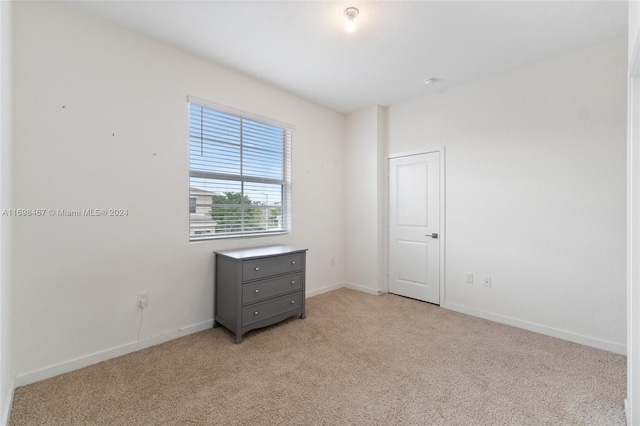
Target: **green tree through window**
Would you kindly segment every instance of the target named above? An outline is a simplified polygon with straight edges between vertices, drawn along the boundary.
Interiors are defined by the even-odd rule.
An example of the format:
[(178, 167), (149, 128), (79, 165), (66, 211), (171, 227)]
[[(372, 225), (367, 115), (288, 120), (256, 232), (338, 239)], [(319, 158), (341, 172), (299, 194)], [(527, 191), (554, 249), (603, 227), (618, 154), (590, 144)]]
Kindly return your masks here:
[(226, 192), (222, 194), (212, 196), (212, 206), (209, 214), (216, 224), (216, 233), (240, 232), (242, 229), (256, 231), (267, 229), (265, 227), (266, 220), (263, 216), (263, 210), (259, 207), (260, 203), (251, 201), (248, 196), (237, 192)]

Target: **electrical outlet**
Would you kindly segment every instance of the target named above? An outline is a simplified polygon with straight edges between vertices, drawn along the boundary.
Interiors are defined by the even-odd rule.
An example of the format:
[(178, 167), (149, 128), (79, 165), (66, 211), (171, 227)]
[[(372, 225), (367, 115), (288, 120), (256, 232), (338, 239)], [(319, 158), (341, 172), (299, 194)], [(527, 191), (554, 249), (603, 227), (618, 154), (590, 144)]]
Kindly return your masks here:
[(333, 266), (331, 267), (335, 266), (335, 258), (332, 257), (330, 262), (330, 266)]
[(466, 273), (466, 283), (473, 283), (473, 273)]
[(137, 306), (140, 308), (144, 308), (147, 306), (148, 302), (148, 292), (139, 292), (137, 295)]
[(484, 286), (487, 287), (491, 287), (491, 277), (484, 277)]

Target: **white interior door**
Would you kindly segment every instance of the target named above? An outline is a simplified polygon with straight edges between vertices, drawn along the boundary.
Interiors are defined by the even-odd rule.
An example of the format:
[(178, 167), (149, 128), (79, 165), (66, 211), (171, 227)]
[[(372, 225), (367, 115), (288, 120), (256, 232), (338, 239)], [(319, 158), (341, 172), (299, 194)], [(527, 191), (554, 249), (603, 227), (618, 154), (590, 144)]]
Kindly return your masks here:
[(440, 273), (439, 269), (440, 259), (440, 152), (429, 153), (389, 159), (389, 292), (437, 304), (440, 304)]

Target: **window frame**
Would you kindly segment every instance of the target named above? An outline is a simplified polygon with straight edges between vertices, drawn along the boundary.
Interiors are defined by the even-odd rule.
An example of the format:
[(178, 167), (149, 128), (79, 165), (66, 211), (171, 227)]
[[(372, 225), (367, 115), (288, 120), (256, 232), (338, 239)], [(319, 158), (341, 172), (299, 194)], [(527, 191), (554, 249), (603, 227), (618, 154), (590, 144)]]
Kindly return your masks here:
[[(189, 169), (189, 200), (190, 204), (189, 223), (189, 241), (193, 242), (232, 238), (250, 238), (290, 234), (292, 229), (292, 193), (291, 174), (293, 126), (279, 121), (249, 113), (191, 96), (187, 96), (187, 112), (189, 128), (187, 132), (188, 145), (187, 145)], [(233, 116), (242, 120), (247, 120), (261, 124), (277, 127), (283, 131), (282, 152), (283, 156), (282, 163), (282, 180), (273, 178), (244, 176), (241, 169), (240, 174), (226, 173), (221, 173), (210, 171), (192, 170), (190, 144), (191, 146), (191, 105), (208, 109), (214, 112)], [(239, 232), (204, 233), (199, 229), (191, 211), (191, 200), (194, 196), (191, 181), (193, 177), (204, 179), (230, 180), (239, 182), (242, 188), (241, 193), (245, 197), (245, 184), (275, 184), (281, 186), (281, 197), (282, 223), (280, 228), (257, 231), (251, 231), (244, 228)], [(273, 206), (267, 202), (264, 207), (269, 210)], [(240, 145), (242, 148), (245, 142), (241, 139)], [(194, 188), (199, 191), (206, 191), (201, 188)]]

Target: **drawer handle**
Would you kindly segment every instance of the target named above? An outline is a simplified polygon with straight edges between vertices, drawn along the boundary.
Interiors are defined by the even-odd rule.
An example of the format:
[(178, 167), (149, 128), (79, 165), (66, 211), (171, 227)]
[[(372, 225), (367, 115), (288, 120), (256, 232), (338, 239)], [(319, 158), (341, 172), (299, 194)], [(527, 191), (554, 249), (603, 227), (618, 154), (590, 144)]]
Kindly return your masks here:
[(255, 271), (259, 271), (261, 269), (259, 267), (255, 267)]
[(291, 261), (291, 264), (294, 265), (296, 264), (296, 261)]
[(255, 289), (254, 292), (255, 293), (259, 293), (259, 289)]
[(256, 311), (255, 310), (254, 315), (258, 315), (259, 313), (260, 312)]
[(295, 284), (295, 281), (293, 280), (292, 279), (291, 284)]
[(295, 301), (293, 300), (292, 299), (290, 303), (292, 304), (295, 304)]

